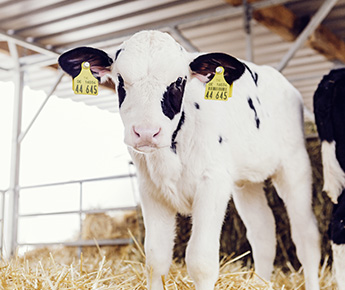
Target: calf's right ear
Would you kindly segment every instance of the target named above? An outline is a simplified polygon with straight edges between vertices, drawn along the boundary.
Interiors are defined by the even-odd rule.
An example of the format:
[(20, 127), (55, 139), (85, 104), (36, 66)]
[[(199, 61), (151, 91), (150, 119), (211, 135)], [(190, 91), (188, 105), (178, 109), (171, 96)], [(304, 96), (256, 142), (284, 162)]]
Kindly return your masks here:
[(245, 65), (240, 61), (236, 58), (230, 55), (223, 53), (207, 53), (199, 56), (192, 61), (189, 65), (192, 72), (199, 80), (205, 83), (210, 81), (214, 77), (215, 73), (217, 67), (220, 66), (224, 67), (224, 78), (230, 86), (235, 80), (239, 79), (245, 70)]
[(97, 49), (89, 47), (79, 47), (63, 53), (58, 60), (60, 66), (63, 70), (74, 78), (80, 73), (81, 69), (81, 64), (84, 62), (89, 62), (91, 71), (94, 76), (99, 80), (103, 76), (110, 73), (110, 68), (113, 62), (113, 61), (104, 51)]

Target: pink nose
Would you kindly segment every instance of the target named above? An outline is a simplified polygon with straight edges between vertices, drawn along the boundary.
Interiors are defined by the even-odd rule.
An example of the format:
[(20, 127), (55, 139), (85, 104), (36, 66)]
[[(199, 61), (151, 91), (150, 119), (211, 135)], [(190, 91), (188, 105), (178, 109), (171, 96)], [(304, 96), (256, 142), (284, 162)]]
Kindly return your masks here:
[(161, 128), (151, 128), (143, 127), (137, 126), (139, 127), (133, 127), (133, 131), (138, 143), (149, 144), (156, 144), (157, 142), (157, 138), (161, 131)]

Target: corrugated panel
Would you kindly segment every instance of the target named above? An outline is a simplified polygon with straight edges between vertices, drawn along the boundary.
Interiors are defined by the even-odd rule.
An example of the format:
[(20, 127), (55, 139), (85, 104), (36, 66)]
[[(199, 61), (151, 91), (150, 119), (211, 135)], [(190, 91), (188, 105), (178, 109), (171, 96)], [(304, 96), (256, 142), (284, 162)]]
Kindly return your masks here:
[[(10, 35), (19, 40), (30, 42), (44, 49), (61, 52), (78, 45), (93, 45), (106, 50), (112, 56), (120, 43), (136, 31), (144, 29), (160, 29), (169, 32), (190, 50), (196, 49), (200, 51), (222, 51), (243, 59), (246, 57), (246, 40), (242, 7), (233, 7), (222, 0), (101, 0), (94, 1), (88, 0), (26, 0), (8, 1), (0, 0), (0, 32)], [(307, 107), (312, 111), (312, 96), (318, 82), (332, 67), (332, 63), (310, 48), (303, 45), (282, 73), (301, 91)], [(292, 44), (253, 20), (252, 27), (253, 58), (256, 63), (277, 66)], [(56, 64), (56, 57), (46, 54), (35, 54), (27, 49), (21, 49), (21, 63), (26, 72), (25, 83), (35, 89), (42, 89), (49, 93), (58, 75), (56, 67), (44, 68)], [(100, 89), (100, 95), (96, 97), (74, 95), (71, 89), (71, 79), (66, 76), (62, 80), (55, 93), (59, 97), (68, 98), (114, 112), (118, 111), (117, 99), (114, 91), (107, 89)], [(278, 0), (272, 1), (262, 0), (260, 4), (282, 3), (299, 17), (312, 17), (324, 1), (320, 0)], [(341, 38), (345, 40), (345, 0), (339, 0), (322, 24), (330, 29)], [(0, 80), (8, 80), (13, 76), (10, 70), (14, 65), (13, 59), (1, 52), (2, 47), (0, 37)]]

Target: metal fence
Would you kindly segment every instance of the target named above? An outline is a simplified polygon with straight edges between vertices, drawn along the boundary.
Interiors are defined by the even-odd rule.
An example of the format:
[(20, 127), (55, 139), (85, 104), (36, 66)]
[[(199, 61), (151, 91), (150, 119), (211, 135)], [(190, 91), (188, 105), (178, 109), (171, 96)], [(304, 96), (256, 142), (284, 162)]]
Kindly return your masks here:
[(0, 227), (1, 225), (0, 232), (0, 246), (1, 252), (2, 254), (3, 246), (4, 228), (4, 218), (5, 200), (5, 195), (7, 191), (8, 190), (0, 190), (0, 200), (1, 204), (0, 211)]
[[(100, 246), (126, 244), (132, 243), (132, 239), (128, 238), (107, 239), (99, 240), (86, 240), (82, 239), (83, 223), (83, 219), (85, 215), (89, 214), (106, 213), (133, 210), (140, 211), (139, 200), (135, 181), (136, 177), (135, 173), (130, 173), (128, 174), (120, 175), (78, 180), (63, 182), (51, 183), (20, 187), (17, 192), (21, 195), (19, 201), (25, 193), (29, 195), (33, 192), (40, 190), (46, 191), (45, 190), (61, 188), (62, 191), (65, 186), (74, 186), (76, 191), (75, 195), (79, 195), (78, 200), (79, 204), (76, 209), (68, 210), (63, 209), (24, 213), (22, 213), (19, 206), (17, 212), (15, 214), (15, 226), (9, 231), (16, 231), (14, 235), (16, 238), (12, 240), (13, 245), (7, 245), (7, 247), (15, 248), (46, 246), (60, 245), (80, 247), (85, 246), (95, 246), (96, 244)], [(77, 238), (71, 241), (55, 241), (43, 242), (39, 241), (29, 242), (26, 241), (20, 242), (17, 234), (22, 230), (17, 226), (23, 219), (38, 218), (48, 218), (54, 216), (64, 216), (77, 215), (79, 220), (79, 226)], [(98, 208), (86, 208), (83, 204), (85, 193), (85, 186), (89, 184), (94, 184), (98, 187), (107, 182), (112, 181), (117, 181), (119, 180), (125, 180), (129, 181), (130, 185), (127, 189), (127, 193), (132, 194), (132, 199), (134, 202), (129, 206), (114, 206), (106, 207), (102, 206)], [(1, 229), (1, 250), (4, 254), (4, 246), (7, 234), (14, 234), (4, 230), (6, 222), (5, 207), (6, 202), (5, 197), (9, 190), (1, 190), (1, 213), (0, 217)], [(116, 195), (117, 186), (112, 186), (111, 190)], [(128, 192), (130, 187), (130, 192)]]

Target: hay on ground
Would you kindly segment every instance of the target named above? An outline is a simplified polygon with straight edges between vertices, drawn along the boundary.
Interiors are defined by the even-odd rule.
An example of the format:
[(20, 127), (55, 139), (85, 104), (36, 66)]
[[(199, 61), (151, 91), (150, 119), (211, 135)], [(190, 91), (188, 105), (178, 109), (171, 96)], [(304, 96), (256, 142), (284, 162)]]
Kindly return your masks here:
[[(91, 257), (83, 254), (79, 257), (68, 248), (50, 249), (41, 249), (39, 255), (26, 255), (22, 257), (17, 257), (9, 261), (0, 260), (0, 289), (7, 290), (19, 289), (32, 290), (38, 290), (97, 289), (130, 290), (128, 289), (147, 290), (144, 261), (144, 257), (141, 250), (133, 246), (126, 246), (126, 253), (121, 256), (116, 255), (102, 256)], [(220, 290), (230, 289), (237, 290), (252, 289), (269, 290), (276, 289), (287, 290), (304, 289), (304, 281), (302, 272), (294, 270), (292, 266), (288, 266), (291, 271), (287, 273), (276, 268), (271, 282), (264, 281), (253, 272), (251, 268), (243, 266), (243, 258), (249, 254), (244, 252), (243, 256), (235, 257), (227, 256), (222, 259), (220, 267), (220, 274), (215, 289)], [(175, 261), (172, 265), (168, 276), (163, 279), (166, 290), (188, 290), (195, 289), (192, 281), (187, 272), (185, 265)], [(336, 289), (335, 280), (326, 261), (320, 271), (320, 282), (321, 290), (329, 290)]]

